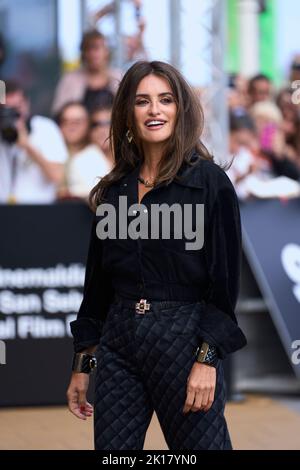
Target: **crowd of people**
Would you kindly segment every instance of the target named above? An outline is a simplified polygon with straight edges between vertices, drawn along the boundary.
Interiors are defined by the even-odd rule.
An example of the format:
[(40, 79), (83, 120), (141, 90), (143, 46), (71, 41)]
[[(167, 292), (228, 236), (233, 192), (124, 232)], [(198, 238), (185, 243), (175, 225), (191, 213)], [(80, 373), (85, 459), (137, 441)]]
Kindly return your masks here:
[[(112, 169), (114, 162), (110, 149), (109, 138), (110, 122), (113, 100), (123, 72), (111, 67), (111, 55), (105, 36), (95, 28), (85, 33), (80, 44), (81, 64), (80, 69), (63, 74), (56, 87), (50, 118), (32, 115), (30, 100), (20, 84), (13, 80), (6, 81), (6, 111), (10, 110), (10, 115), (0, 110), (1, 135), (0, 140), (0, 162), (1, 170), (0, 203), (51, 203), (57, 200), (78, 198), (86, 200), (90, 191), (97, 181)], [(239, 75), (230, 76), (227, 91), (230, 129), (229, 152), (233, 158), (228, 173), (241, 200), (251, 197), (290, 197), (299, 194), (300, 168), (300, 106), (295, 98), (295, 85), (300, 78), (300, 57), (296, 56), (292, 64), (289, 80), (285, 87), (276, 93), (271, 80), (262, 73), (248, 80)], [(146, 58), (141, 37), (144, 26), (142, 21), (139, 35), (131, 49), (140, 54), (136, 58)], [(3, 127), (11, 125), (13, 119), (15, 133)], [(97, 13), (97, 17), (107, 13), (109, 9)]]
[(265, 74), (258, 74), (248, 81), (238, 75), (231, 77), (228, 89), (228, 100), (230, 131), (230, 152), (233, 158), (228, 174), (235, 186), (239, 198), (244, 199), (255, 197), (263, 198), (268, 197), (292, 197), (300, 195), (299, 187), (300, 177), (300, 105), (295, 98), (295, 86), (300, 77), (300, 57), (296, 56), (292, 64), (289, 80), (285, 87), (275, 93), (274, 87), (270, 79)]
[[(124, 71), (112, 67), (112, 52), (107, 39), (98, 29), (99, 20), (105, 16), (114, 14), (115, 2), (111, 2), (92, 14), (90, 20), (91, 28), (84, 33), (80, 44), (81, 64), (77, 70), (64, 73), (57, 84), (49, 117), (34, 115), (31, 111), (31, 102), (20, 80), (5, 79), (6, 93), (6, 105), (0, 105), (0, 203), (45, 204), (61, 200), (80, 198), (87, 201), (89, 193), (101, 177), (110, 172), (114, 164), (109, 142), (110, 121), (113, 100)], [(131, 36), (124, 36), (124, 48), (127, 64), (139, 59), (147, 59), (143, 41), (145, 22), (141, 14), (141, 0), (132, 0), (137, 24), (137, 33)], [(0, 36), (0, 64), (5, 60), (5, 48), (4, 39)]]
[[(84, 34), (81, 44), (81, 52), (82, 64), (79, 70), (64, 74), (57, 85), (55, 92), (51, 118), (32, 115), (30, 101), (20, 83), (14, 80), (6, 80), (6, 101), (5, 110), (11, 114), (3, 116), (1, 126), (3, 130), (0, 145), (1, 178), (0, 203), (51, 203), (59, 199), (71, 199), (78, 198), (86, 200), (90, 191), (97, 181), (113, 168), (113, 157), (110, 151), (109, 141), (110, 119), (113, 101), (122, 73), (111, 68), (109, 59), (110, 53), (104, 36), (95, 29)], [(15, 126), (15, 133), (10, 129)]]

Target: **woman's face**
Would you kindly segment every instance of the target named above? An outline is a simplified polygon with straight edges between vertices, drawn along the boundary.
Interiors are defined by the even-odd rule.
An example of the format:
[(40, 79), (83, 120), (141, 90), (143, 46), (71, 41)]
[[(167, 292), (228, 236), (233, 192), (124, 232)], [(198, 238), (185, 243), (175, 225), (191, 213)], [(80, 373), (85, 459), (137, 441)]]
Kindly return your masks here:
[(88, 69), (92, 71), (96, 71), (100, 68), (107, 65), (109, 58), (109, 51), (107, 47), (106, 43), (104, 39), (99, 38), (92, 41), (90, 43), (86, 48), (84, 52), (84, 62)]
[(60, 128), (64, 138), (67, 145), (76, 145), (80, 144), (86, 140), (88, 134), (89, 124), (89, 120), (88, 115), (86, 110), (83, 106), (77, 105), (73, 105), (66, 108), (61, 118), (60, 124)]
[(173, 133), (176, 121), (177, 107), (174, 95), (170, 86), (166, 79), (153, 75), (148, 75), (141, 80), (138, 86), (135, 99), (134, 112), (135, 125), (139, 139), (141, 139), (142, 144), (159, 144), (163, 143), (169, 139)]
[(91, 117), (91, 131), (90, 133), (91, 141), (95, 144), (105, 153), (109, 151), (109, 136), (111, 117), (111, 110), (102, 110), (93, 113)]

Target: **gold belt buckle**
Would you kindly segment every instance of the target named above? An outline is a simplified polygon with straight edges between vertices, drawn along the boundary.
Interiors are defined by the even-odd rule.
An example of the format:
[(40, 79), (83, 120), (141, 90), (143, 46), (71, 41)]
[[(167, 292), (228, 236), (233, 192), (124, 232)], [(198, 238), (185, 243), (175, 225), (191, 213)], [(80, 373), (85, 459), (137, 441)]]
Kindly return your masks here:
[(145, 313), (145, 311), (150, 309), (151, 304), (146, 302), (148, 301), (145, 299), (140, 299), (140, 301), (136, 303), (136, 313), (143, 314)]

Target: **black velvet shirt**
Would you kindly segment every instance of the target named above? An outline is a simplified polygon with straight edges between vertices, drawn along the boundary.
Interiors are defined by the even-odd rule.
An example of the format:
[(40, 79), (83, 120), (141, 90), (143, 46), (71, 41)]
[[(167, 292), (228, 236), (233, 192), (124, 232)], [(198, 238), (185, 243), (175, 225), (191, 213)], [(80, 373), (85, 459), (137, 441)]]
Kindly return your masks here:
[(245, 345), (246, 339), (238, 326), (234, 311), (239, 289), (241, 257), (241, 226), (238, 200), (231, 182), (226, 174), (217, 164), (199, 157), (194, 152), (191, 162), (195, 164), (191, 167), (184, 163), (178, 172), (181, 181), (173, 180), (170, 184), (160, 183), (144, 195), (141, 201), (141, 216), (148, 218), (149, 227), (151, 227), (151, 212), (153, 204), (179, 204), (184, 213), (184, 204), (188, 204), (192, 209), (192, 228), (196, 228), (195, 204), (203, 204), (204, 212), (204, 245), (196, 250), (187, 250), (185, 243), (192, 240), (186, 239), (184, 229), (182, 238), (174, 238), (175, 224), (171, 225), (170, 238), (163, 238), (160, 230), (158, 239), (151, 238), (150, 228), (148, 232), (149, 238), (120, 238), (119, 229), (127, 229), (130, 222), (139, 215), (138, 205), (130, 210), (123, 223), (119, 224), (120, 196), (127, 196), (126, 211), (133, 204), (138, 204), (138, 177), (141, 163), (123, 178), (109, 187), (105, 195), (106, 202), (113, 205), (116, 210), (116, 238), (99, 239), (95, 228), (104, 215), (95, 215), (92, 227), (86, 270), (83, 300), (76, 320), (70, 324), (74, 340), (74, 350), (78, 352), (90, 346), (98, 344), (109, 307), (115, 294), (138, 301), (142, 298), (148, 300), (189, 300), (193, 301), (204, 300), (206, 307), (200, 325), (199, 338), (217, 347), (221, 358)]

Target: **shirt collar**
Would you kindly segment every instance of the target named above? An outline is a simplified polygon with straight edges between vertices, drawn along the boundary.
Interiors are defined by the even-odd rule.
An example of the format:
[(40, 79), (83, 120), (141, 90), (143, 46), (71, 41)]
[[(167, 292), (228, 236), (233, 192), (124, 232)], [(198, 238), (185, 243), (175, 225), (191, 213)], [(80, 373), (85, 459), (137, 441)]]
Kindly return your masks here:
[[(196, 152), (194, 152), (191, 157), (190, 161), (193, 165), (191, 166), (184, 162), (178, 171), (176, 175), (180, 178), (178, 180), (174, 179), (173, 182), (182, 186), (197, 188), (203, 188), (204, 186), (202, 166), (202, 160)], [(123, 176), (121, 186), (125, 188), (132, 183), (136, 182), (140, 172), (142, 161), (139, 161), (137, 165), (124, 177)], [(164, 184), (165, 183), (160, 183), (156, 188)]]

